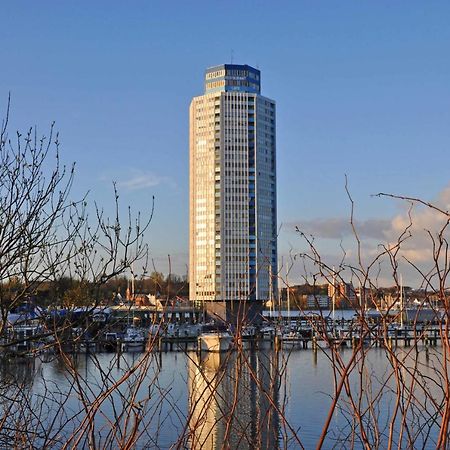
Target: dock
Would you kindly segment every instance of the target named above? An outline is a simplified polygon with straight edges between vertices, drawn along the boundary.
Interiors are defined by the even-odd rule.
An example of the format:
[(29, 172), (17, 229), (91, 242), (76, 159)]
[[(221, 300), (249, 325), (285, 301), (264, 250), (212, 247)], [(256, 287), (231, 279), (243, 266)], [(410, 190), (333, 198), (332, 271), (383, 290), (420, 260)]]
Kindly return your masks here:
[[(401, 347), (421, 346), (425, 348), (438, 346), (445, 337), (444, 331), (439, 323), (410, 323), (403, 326), (396, 322), (388, 323), (361, 321), (357, 318), (333, 320), (319, 316), (312, 317), (300, 317), (290, 320), (284, 317), (265, 319), (263, 323), (256, 326), (250, 326), (237, 330), (230, 329), (234, 349), (272, 349), (279, 351), (333, 349), (367, 347), (384, 347), (390, 349)], [(127, 317), (119, 317), (116, 321), (100, 326), (97, 322), (94, 327), (72, 329), (72, 333), (58, 339), (63, 351), (70, 353), (80, 353), (144, 351), (160, 352), (189, 351), (200, 351), (199, 338), (202, 326), (199, 315), (187, 310), (183, 315), (179, 314), (180, 322), (166, 322), (167, 315), (160, 315), (158, 323), (149, 323), (140, 318), (138, 325), (130, 324)], [(11, 335), (14, 339), (0, 341), (0, 354), (9, 356), (34, 355), (44, 350), (50, 351), (49, 335), (44, 336), (47, 340), (44, 346), (38, 333), (30, 334), (31, 339), (26, 339), (15, 333)], [(130, 327), (139, 332), (141, 337), (139, 341), (129, 341), (125, 332)]]

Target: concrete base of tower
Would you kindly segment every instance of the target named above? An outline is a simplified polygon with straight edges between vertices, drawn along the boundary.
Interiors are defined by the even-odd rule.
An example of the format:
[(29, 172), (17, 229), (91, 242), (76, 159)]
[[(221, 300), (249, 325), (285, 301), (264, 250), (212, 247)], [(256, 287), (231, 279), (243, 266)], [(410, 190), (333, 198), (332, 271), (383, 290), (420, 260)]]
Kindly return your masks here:
[(258, 300), (232, 300), (222, 301), (216, 300), (205, 302), (206, 313), (209, 320), (218, 320), (236, 326), (240, 324), (247, 325), (249, 324), (256, 325), (260, 324), (262, 320), (263, 302)]

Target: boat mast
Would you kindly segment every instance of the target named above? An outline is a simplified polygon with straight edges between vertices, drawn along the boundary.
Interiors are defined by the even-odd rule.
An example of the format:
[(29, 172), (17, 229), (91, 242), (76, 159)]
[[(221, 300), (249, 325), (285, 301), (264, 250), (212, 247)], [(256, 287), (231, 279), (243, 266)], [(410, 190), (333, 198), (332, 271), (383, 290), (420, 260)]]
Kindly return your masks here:
[[(131, 276), (132, 274), (131, 281), (131, 293), (132, 303), (131, 307), (133, 308), (133, 318), (132, 325), (134, 325), (135, 313), (135, 308), (136, 304), (135, 297), (135, 280), (134, 265), (132, 261), (131, 266)], [(128, 316), (129, 318), (129, 313)]]
[(403, 283), (402, 276), (400, 273), (400, 324), (402, 329), (403, 327), (403, 312), (404, 308), (403, 301), (404, 303), (403, 294)]
[(332, 317), (334, 323), (335, 317), (335, 311), (336, 293), (336, 279), (335, 268), (333, 265), (333, 286), (332, 305)]
[(269, 270), (268, 268), (269, 276), (269, 306), (270, 318), (272, 321), (273, 317), (274, 306), (273, 303), (272, 282), (271, 269), (271, 265), (269, 265)]
[(134, 303), (135, 297), (135, 276), (133, 266), (133, 261), (131, 264), (131, 298)]
[(288, 324), (290, 328), (291, 319), (290, 316), (290, 292), (288, 279), (288, 275), (289, 271), (288, 270), (288, 266), (286, 266), (286, 279), (287, 297), (287, 306)]
[[(363, 304), (362, 291), (361, 282), (359, 279), (359, 305), (361, 312), (363, 309)], [(365, 308), (364, 309), (365, 311)]]

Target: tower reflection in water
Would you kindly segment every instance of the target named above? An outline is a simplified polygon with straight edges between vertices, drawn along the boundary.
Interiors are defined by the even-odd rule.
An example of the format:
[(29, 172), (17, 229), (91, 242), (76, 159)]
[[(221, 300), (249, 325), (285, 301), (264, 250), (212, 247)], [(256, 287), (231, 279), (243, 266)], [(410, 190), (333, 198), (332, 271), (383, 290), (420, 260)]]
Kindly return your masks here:
[(280, 373), (278, 355), (274, 353), (256, 352), (232, 352), (224, 353), (190, 354), (188, 370), (189, 402), (189, 444), (191, 449), (277, 449), (280, 431), (279, 404)]

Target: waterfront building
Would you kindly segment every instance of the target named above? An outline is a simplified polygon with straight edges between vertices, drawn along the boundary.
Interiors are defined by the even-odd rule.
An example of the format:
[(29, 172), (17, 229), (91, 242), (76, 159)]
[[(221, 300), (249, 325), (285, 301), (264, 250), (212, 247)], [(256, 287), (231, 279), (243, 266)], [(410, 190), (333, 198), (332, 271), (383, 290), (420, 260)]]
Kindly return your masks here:
[(236, 304), (255, 305), (267, 300), (277, 292), (276, 145), (276, 114), (274, 101), (261, 95), (261, 71), (247, 65), (226, 64), (206, 69), (204, 94), (193, 99), (190, 106), (190, 255), (189, 269), (190, 300), (206, 305), (207, 309), (223, 317), (225, 312), (236, 308)]
[(331, 306), (331, 300), (329, 296), (327, 295), (308, 295), (307, 298), (307, 303), (306, 305), (308, 309), (329, 309)]
[(346, 306), (344, 307), (358, 306), (357, 295), (356, 290), (352, 284), (353, 283), (339, 282), (335, 282), (333, 283), (328, 283), (328, 297), (335, 299), (336, 303), (339, 307)]

